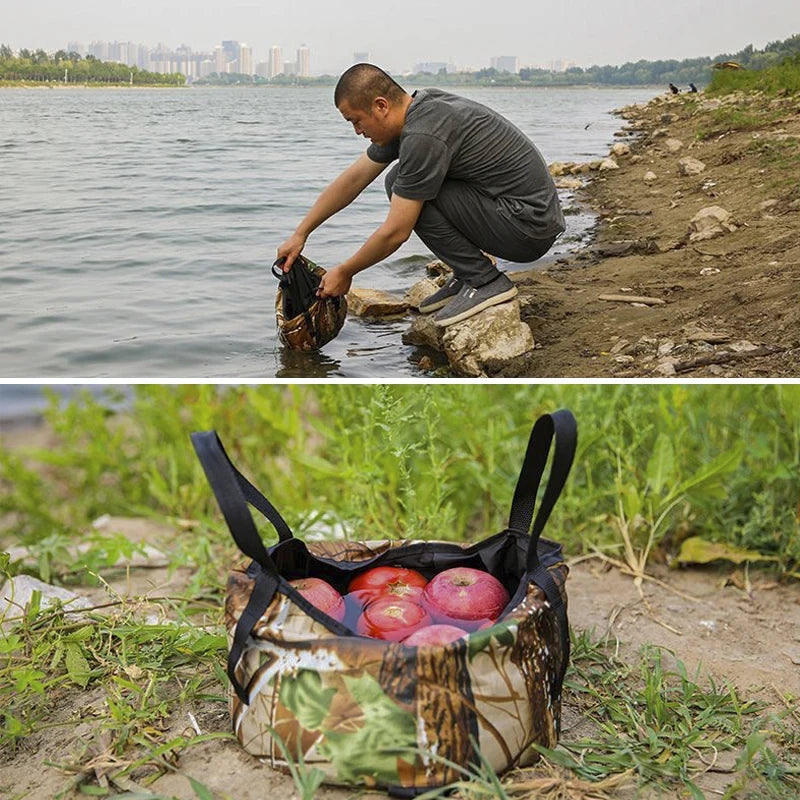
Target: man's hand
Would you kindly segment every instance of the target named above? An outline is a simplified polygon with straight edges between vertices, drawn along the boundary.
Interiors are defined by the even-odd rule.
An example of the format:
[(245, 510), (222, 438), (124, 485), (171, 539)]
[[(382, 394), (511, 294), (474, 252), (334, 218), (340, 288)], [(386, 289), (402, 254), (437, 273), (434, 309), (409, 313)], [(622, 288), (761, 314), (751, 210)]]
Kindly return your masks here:
[(296, 259), (302, 251), (306, 242), (306, 238), (296, 232), (277, 249), (277, 260), (284, 259), (286, 260), (280, 265), (283, 272), (288, 272)]
[(352, 276), (340, 266), (330, 269), (323, 277), (316, 293), (321, 297), (328, 297), (344, 295), (349, 291), (352, 281)]

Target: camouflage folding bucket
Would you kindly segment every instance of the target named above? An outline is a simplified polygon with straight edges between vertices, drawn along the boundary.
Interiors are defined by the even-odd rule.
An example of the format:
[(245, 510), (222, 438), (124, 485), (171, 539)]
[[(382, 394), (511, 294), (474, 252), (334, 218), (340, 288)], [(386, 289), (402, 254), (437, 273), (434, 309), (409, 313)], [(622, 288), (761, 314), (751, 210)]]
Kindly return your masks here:
[[(467, 767), (484, 759), (498, 772), (537, 761), (536, 743), (553, 748), (559, 733), (562, 683), (569, 657), (565, 583), (567, 571), (559, 544), (539, 537), (566, 481), (577, 442), (576, 422), (568, 410), (542, 416), (533, 427), (513, 498), (508, 528), (475, 544), (426, 541), (334, 542), (306, 543), (294, 537), (283, 517), (232, 465), (215, 431), (192, 434), (193, 443), (236, 544), (252, 561), (246, 568), (234, 570), (229, 577), (225, 614), (229, 643), (230, 708), (234, 730), (244, 749), (276, 768), (287, 768), (287, 756), (323, 771), (329, 783), (386, 789), (392, 797), (410, 797), (464, 778), (451, 764)], [(456, 565), (489, 571), (504, 584), (511, 598), (497, 622), (446, 645), (411, 646), (363, 636), (311, 605), (288, 581), (309, 576), (321, 577), (343, 593), (354, 573), (382, 564), (416, 569), (428, 577)], [(265, 515), (278, 532), (278, 543), (265, 548), (248, 509), (248, 502)], [(554, 452), (546, 487), (534, 519), (537, 493), (551, 446)]]
[(279, 287), (276, 294), (276, 323), (280, 340), (290, 349), (303, 350), (318, 350), (337, 336), (344, 324), (347, 312), (346, 296), (328, 297), (316, 297), (316, 290), (326, 271), (300, 254), (288, 272), (284, 273), (277, 268), (280, 262), (276, 261), (272, 268), (273, 275), (279, 279)]

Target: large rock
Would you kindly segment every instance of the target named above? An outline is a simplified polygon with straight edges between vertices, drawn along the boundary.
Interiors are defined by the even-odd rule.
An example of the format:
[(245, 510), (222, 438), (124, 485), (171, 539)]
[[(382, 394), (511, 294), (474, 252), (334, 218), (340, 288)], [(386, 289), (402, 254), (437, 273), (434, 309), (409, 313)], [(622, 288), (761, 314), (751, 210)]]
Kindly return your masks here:
[(534, 341), (529, 327), (521, 321), (519, 304), (516, 299), (490, 308), (462, 322), (445, 328), (442, 337), (442, 343), (451, 368), (457, 374), (469, 377), (485, 377), (488, 370), (495, 373), (514, 360), (534, 349)]
[(73, 611), (90, 607), (90, 601), (66, 589), (50, 585), (28, 575), (22, 574), (7, 580), (0, 593), (0, 629), (7, 631), (14, 627), (16, 623), (16, 619), (22, 615), (25, 609), (30, 603), (34, 591), (39, 591), (41, 595), (40, 608), (46, 608), (59, 601), (66, 610)]
[(611, 148), (611, 152), (614, 156), (619, 157), (626, 156), (630, 154), (630, 146), (625, 143), (614, 143)]
[(706, 166), (704, 163), (693, 157), (688, 156), (679, 160), (678, 166), (680, 174), (686, 176), (700, 174), (705, 170)]
[(411, 308), (418, 310), (421, 303), (427, 298), (436, 292), (440, 287), (439, 283), (431, 278), (424, 278), (415, 284), (409, 289), (405, 293), (403, 297), (404, 302)]
[(405, 314), (408, 307), (406, 302), (402, 299), (381, 290), (352, 288), (347, 294), (348, 309), (351, 314), (362, 317), (373, 317), (396, 316)]
[(445, 329), (435, 326), (433, 322), (434, 313), (413, 315), (410, 328), (402, 335), (402, 342), (407, 345), (428, 347), (442, 351), (443, 349), (441, 338), (442, 334)]
[(717, 237), (736, 230), (737, 226), (730, 212), (718, 206), (710, 206), (702, 209), (691, 219), (689, 227), (689, 242), (696, 242)]
[(603, 172), (606, 171), (619, 169), (619, 166), (615, 159), (609, 157), (602, 161), (599, 167), (599, 171)]

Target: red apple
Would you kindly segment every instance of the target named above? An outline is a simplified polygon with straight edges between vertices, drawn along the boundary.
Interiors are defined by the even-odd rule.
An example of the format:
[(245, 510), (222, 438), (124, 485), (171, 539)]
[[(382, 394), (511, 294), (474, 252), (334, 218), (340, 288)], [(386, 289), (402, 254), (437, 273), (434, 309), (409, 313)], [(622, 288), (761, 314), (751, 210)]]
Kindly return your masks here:
[(356, 630), (359, 634), (395, 642), (403, 640), (418, 629), (430, 624), (431, 620), (429, 615), (421, 605), (401, 598), (397, 599), (389, 597), (379, 597), (367, 605), (357, 622)]
[(348, 587), (348, 593), (358, 593), (365, 601), (382, 596), (389, 596), (397, 599), (402, 598), (421, 602), (422, 590), (427, 583), (427, 579), (420, 573), (415, 570), (401, 567), (382, 566), (370, 569), (354, 577)]
[(487, 620), (495, 621), (511, 597), (499, 580), (487, 572), (466, 567), (456, 567), (437, 574), (428, 584), (423, 593), (423, 605), (437, 623), (455, 623), (472, 632)]
[(345, 603), (339, 592), (324, 580), (313, 577), (307, 577), (290, 581), (291, 585), (310, 603), (336, 620), (341, 622), (345, 615)]
[(434, 624), (419, 629), (403, 640), (403, 644), (410, 646), (433, 645), (444, 645), (463, 637), (466, 635), (466, 631), (453, 625), (443, 624)]

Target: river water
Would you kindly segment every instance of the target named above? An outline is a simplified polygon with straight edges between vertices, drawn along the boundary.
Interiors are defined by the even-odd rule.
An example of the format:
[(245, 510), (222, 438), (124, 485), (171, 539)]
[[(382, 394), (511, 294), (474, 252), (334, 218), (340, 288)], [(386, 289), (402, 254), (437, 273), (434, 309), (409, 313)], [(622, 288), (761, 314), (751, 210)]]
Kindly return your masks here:
[[(305, 89), (67, 90), (0, 90), (0, 378), (174, 379), (303, 377), (404, 378), (418, 374), (400, 337), (408, 322), (369, 322), (350, 317), (338, 338), (317, 354), (287, 352), (276, 340), (274, 314), (276, 282), (269, 271), (277, 246), (288, 236), (322, 188), (367, 147), (334, 108), (330, 86)], [(535, 89), (473, 88), (456, 91), (498, 109), (531, 137), (547, 160), (588, 160), (605, 155), (621, 122), (610, 111), (628, 103), (649, 100), (658, 89)], [(304, 253), (323, 266), (332, 266), (351, 255), (386, 215), (387, 203), (380, 177), (358, 200), (311, 235)], [(394, 256), (356, 277), (356, 285), (401, 292), (420, 278), (430, 254), (414, 235)], [(592, 221), (581, 213), (568, 215), (568, 232), (547, 257), (550, 261), (584, 233)]]

